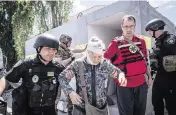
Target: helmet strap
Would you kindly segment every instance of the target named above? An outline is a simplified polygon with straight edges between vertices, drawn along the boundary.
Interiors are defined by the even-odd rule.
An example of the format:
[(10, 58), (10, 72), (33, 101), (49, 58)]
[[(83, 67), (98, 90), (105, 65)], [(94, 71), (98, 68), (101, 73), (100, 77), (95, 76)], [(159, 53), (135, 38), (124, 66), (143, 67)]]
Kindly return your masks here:
[(37, 53), (37, 56), (42, 60), (46, 62), (46, 61), (40, 54), (41, 48), (43, 47), (38, 47), (40, 48), (36, 49)]
[(156, 32), (157, 31), (153, 31), (153, 36), (152, 37), (156, 38), (155, 34)]

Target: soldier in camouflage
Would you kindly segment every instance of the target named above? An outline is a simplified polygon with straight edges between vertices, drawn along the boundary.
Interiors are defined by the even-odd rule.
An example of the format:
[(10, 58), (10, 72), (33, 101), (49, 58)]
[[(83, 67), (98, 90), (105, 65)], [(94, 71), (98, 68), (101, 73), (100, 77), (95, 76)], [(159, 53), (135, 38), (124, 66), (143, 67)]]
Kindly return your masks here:
[[(100, 39), (96, 37), (92, 37), (88, 43), (87, 48), (86, 56), (78, 60), (75, 60), (71, 65), (67, 67), (65, 71), (63, 71), (60, 75), (61, 85), (65, 92), (69, 95), (72, 102), (75, 106), (74, 109), (78, 110), (79, 111), (81, 115), (85, 115), (85, 103), (83, 99), (81, 83), (79, 75), (80, 66), (80, 62), (84, 64), (84, 74), (87, 92), (88, 98), (88, 102), (95, 107), (102, 109), (106, 107), (107, 103), (107, 89), (106, 91), (107, 86), (108, 76), (110, 76), (114, 78), (118, 78), (122, 86), (126, 86), (127, 82), (123, 72), (110, 63), (109, 61), (103, 58), (104, 48), (105, 47), (104, 43)], [(67, 78), (71, 76), (71, 77), (75, 76), (76, 78), (77, 90), (75, 93), (71, 86), (70, 88), (69, 81), (71, 81)], [(75, 115), (75, 113), (72, 114)]]
[(58, 60), (59, 61), (65, 66), (69, 64), (69, 62), (70, 64), (72, 60), (74, 60), (72, 51), (69, 49), (71, 45), (72, 39), (70, 36), (62, 34), (60, 37), (60, 44), (57, 55), (56, 56), (56, 57)]
[(57, 55), (56, 54), (56, 59), (64, 65), (65, 67), (69, 65), (75, 58), (76, 57), (72, 54), (75, 53), (80, 53), (84, 52), (86, 48), (85, 46), (85, 49), (77, 49), (71, 50), (70, 47), (72, 42), (72, 38), (70, 36), (63, 34), (60, 36), (60, 43), (61, 43), (59, 47)]
[[(80, 53), (85, 51), (85, 49), (81, 50), (78, 49), (72, 50), (70, 48), (72, 42), (72, 38), (70, 36), (63, 34), (60, 37), (60, 43), (59, 48), (57, 54), (55, 58), (55, 60), (62, 64), (62, 65), (66, 67), (75, 59), (75, 55), (74, 57), (73, 53)], [(70, 101), (69, 100), (69, 104), (68, 106), (67, 104), (68, 99), (65, 98), (68, 97), (64, 95), (63, 91), (61, 91), (61, 97), (60, 94), (59, 92), (58, 94), (58, 98), (59, 96), (60, 97), (60, 102), (59, 99), (56, 100), (56, 105), (58, 102), (59, 101), (59, 105), (58, 103), (59, 109), (60, 111), (67, 112), (67, 105), (68, 107), (69, 108), (68, 113), (70, 115), (71, 115), (69, 111), (73, 111), (72, 110), (72, 106)], [(60, 88), (59, 91), (60, 92)]]

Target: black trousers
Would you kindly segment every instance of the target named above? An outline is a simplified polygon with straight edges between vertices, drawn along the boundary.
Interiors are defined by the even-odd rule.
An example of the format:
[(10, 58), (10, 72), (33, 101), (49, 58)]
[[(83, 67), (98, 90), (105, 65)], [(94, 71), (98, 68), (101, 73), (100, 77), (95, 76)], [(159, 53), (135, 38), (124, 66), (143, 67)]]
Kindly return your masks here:
[(42, 107), (38, 108), (28, 108), (28, 115), (57, 115), (56, 112), (54, 104), (53, 106)]
[(146, 104), (147, 98), (148, 87), (146, 83), (143, 84), (137, 87), (133, 88), (129, 88), (125, 87), (117, 86), (117, 102), (119, 110), (120, 115), (145, 115), (146, 108)]
[[(166, 108), (169, 114), (170, 115), (176, 115), (176, 84), (171, 86), (172, 83), (167, 82), (167, 80), (164, 80), (160, 78), (159, 80), (158, 77), (163, 77), (159, 75), (160, 76), (156, 76), (156, 78), (153, 84), (152, 95), (152, 103), (154, 107), (155, 115), (164, 115), (164, 108), (166, 104)], [(167, 77), (169, 77), (168, 75)], [(175, 80), (174, 82), (176, 82)], [(165, 100), (165, 104), (164, 102)]]

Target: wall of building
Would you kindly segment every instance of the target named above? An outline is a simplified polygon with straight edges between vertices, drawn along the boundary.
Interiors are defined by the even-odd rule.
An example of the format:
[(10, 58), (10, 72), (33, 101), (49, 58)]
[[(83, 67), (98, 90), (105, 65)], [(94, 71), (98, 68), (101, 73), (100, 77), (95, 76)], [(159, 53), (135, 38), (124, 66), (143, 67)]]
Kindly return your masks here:
[[(53, 35), (57, 37), (59, 41), (59, 37), (62, 35), (60, 34), (66, 34), (72, 37), (73, 41), (72, 42), (72, 46), (70, 47), (75, 48), (77, 44), (81, 44), (86, 43), (88, 38), (87, 37), (87, 25), (85, 17), (82, 17), (78, 19), (79, 20), (69, 22), (65, 24), (62, 26), (60, 26), (56, 28), (50, 30), (44, 33), (48, 33)], [(26, 56), (31, 55), (37, 52), (36, 51), (33, 47), (32, 47), (35, 41), (37, 36), (33, 37), (35, 38), (29, 39), (29, 40), (25, 42), (25, 54)]]
[(141, 20), (141, 33), (144, 35), (148, 36), (152, 38), (151, 44), (153, 47), (154, 43), (155, 43), (153, 38), (145, 31), (145, 27), (148, 22), (153, 19), (157, 18), (161, 19), (166, 23), (165, 30), (170, 31), (172, 33), (176, 32), (175, 31), (175, 28), (173, 23), (161, 14), (160, 13), (155, 10), (157, 9), (155, 9), (149, 5), (144, 2), (139, 2), (140, 6), (139, 4), (141, 18), (142, 22)]
[[(74, 48), (79, 44), (84, 44), (87, 42), (88, 38), (94, 35), (96, 35), (103, 39), (106, 44), (106, 47), (109, 43), (111, 38), (115, 37), (116, 36), (121, 35), (121, 32), (119, 30), (115, 30), (99, 25), (100, 26), (88, 25), (91, 23), (98, 20), (102, 19), (106, 17), (109, 17), (113, 15), (118, 13), (123, 12), (126, 14), (131, 14), (135, 16), (137, 21), (136, 28), (136, 34), (140, 34), (152, 37), (146, 32), (145, 31), (145, 26), (148, 21), (154, 18), (159, 18), (163, 19), (166, 23), (167, 25), (165, 29), (171, 32), (175, 32), (175, 28), (173, 23), (169, 21), (166, 17), (163, 16), (159, 13), (145, 1), (119, 1), (112, 4), (94, 12), (88, 14), (77, 19), (67, 23), (62, 26), (58, 27), (46, 32), (46, 33), (50, 33), (58, 37), (58, 40), (61, 34), (66, 34), (70, 35), (73, 39), (72, 48)], [(25, 51), (26, 55), (30, 55), (36, 52), (32, 47), (35, 41), (35, 38), (28, 40), (25, 45)], [(151, 41), (152, 44), (155, 41)]]
[(120, 36), (121, 35), (121, 31), (116, 30), (108, 28), (103, 27), (101, 26), (97, 26), (89, 25), (88, 28), (88, 38), (92, 37), (93, 36), (97, 36), (104, 41), (104, 42), (105, 43), (106, 47), (108, 46), (112, 38), (117, 37), (115, 36)]

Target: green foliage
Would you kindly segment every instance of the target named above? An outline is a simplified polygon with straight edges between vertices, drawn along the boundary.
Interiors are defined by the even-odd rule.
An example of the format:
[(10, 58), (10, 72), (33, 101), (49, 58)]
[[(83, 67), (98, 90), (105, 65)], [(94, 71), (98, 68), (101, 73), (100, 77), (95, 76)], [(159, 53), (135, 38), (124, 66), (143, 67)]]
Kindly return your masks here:
[(9, 62), (9, 67), (16, 62), (16, 58), (18, 57), (18, 60), (24, 58), (25, 48), (25, 42), (26, 40), (31, 38), (31, 36), (34, 36), (44, 32), (61, 25), (65, 22), (66, 22), (69, 14), (72, 9), (72, 2), (68, 0), (45, 1), (28, 1), (19, 0), (15, 1), (1, 1), (0, 4), (0, 40), (1, 40), (0, 44), (3, 50), (3, 51), (8, 58)]
[(17, 57), (16, 52), (14, 46), (13, 48), (14, 40), (12, 38), (12, 26), (11, 22), (13, 13), (14, 15), (15, 10), (17, 7), (17, 2), (13, 1), (11, 2), (5, 1), (1, 1), (0, 4), (0, 47), (2, 48), (3, 54), (7, 56), (8, 62), (7, 69), (11, 68), (13, 66), (17, 59), (16, 59)]
[(34, 17), (33, 12), (34, 12), (33, 8), (34, 9), (32, 5), (32, 2), (27, 2), (23, 1), (18, 3), (18, 7), (16, 11), (13, 16), (12, 20), (13, 30), (13, 38), (15, 41), (15, 42), (14, 46), (17, 52), (18, 58), (19, 59), (23, 59), (24, 57), (25, 42), (28, 38), (29, 34), (31, 34), (33, 30), (34, 22)]

